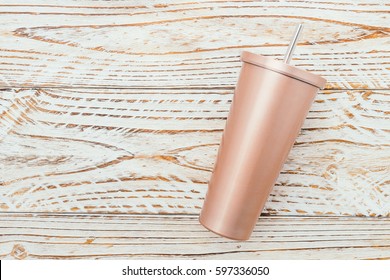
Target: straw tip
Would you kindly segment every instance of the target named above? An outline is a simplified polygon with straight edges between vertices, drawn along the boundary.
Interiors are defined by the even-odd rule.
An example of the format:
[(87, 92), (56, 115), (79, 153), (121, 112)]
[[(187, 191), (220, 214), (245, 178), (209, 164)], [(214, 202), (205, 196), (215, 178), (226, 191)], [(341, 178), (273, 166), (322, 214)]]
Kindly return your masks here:
[(284, 58), (284, 62), (288, 64), (290, 61), (292, 57), (293, 52), (297, 43), (299, 36), (301, 33), (303, 26), (303, 25), (304, 24), (300, 23), (296, 26), (296, 30), (294, 35), (291, 41), (290, 42), (289, 46), (287, 50)]

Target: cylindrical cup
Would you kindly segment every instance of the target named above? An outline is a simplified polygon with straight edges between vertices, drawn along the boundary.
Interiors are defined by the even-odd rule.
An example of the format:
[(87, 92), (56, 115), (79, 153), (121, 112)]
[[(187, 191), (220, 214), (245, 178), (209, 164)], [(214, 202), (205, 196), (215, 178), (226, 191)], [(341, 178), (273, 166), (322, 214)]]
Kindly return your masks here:
[(206, 196), (200, 217), (200, 223), (208, 229), (218, 234), (231, 239), (244, 240), (249, 238), (286, 159), (293, 145), (318, 90), (323, 88), (326, 82), (324, 78), (279, 61), (248, 52), (243, 52), (241, 56), (243, 63), (224, 131)]

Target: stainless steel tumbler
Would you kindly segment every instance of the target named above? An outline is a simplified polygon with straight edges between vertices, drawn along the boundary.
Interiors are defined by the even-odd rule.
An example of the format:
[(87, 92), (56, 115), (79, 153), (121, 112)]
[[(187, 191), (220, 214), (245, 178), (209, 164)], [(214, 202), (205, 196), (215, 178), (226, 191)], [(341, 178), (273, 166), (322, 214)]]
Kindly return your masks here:
[(270, 58), (248, 52), (242, 52), (241, 59), (243, 63), (219, 149), (217, 157), (200, 217), (200, 223), (210, 230), (225, 237), (238, 240), (245, 240), (249, 238), (293, 144), (308, 113), (310, 107), (319, 89), (324, 87), (326, 80), (321, 77), (287, 64), (294, 48), (299, 32), (297, 29), (296, 35), (290, 46), (286, 62), (277, 61)]

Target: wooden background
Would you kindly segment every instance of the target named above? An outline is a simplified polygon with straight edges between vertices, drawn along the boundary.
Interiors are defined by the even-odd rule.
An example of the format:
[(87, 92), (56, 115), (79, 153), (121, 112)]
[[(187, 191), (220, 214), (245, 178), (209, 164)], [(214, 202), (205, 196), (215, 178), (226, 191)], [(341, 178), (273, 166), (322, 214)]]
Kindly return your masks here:
[[(384, 0), (244, 1), (91, 1), (3, 0), (0, 4), (0, 253), (1, 259), (88, 258), (295, 259), (390, 259), (390, 87), (390, 5)], [(325, 77), (328, 81), (326, 89), (320, 92), (284, 167), (251, 239), (246, 242), (235, 242), (214, 235), (198, 224), (198, 218), (232, 97), (240, 66), (240, 51), (246, 50), (281, 59), (298, 22), (305, 24), (304, 32), (292, 61), (294, 65)]]

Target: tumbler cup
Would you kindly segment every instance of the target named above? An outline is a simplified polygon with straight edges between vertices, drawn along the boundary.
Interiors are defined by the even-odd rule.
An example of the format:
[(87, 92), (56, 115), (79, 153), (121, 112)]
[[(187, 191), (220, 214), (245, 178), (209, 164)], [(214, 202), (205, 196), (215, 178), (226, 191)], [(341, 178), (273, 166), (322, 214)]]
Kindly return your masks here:
[(223, 134), (217, 157), (200, 217), (200, 223), (209, 230), (230, 239), (245, 240), (249, 238), (286, 159), (294, 143), (318, 90), (323, 88), (326, 82), (324, 78), (279, 61), (245, 51), (241, 54), (242, 66)]

